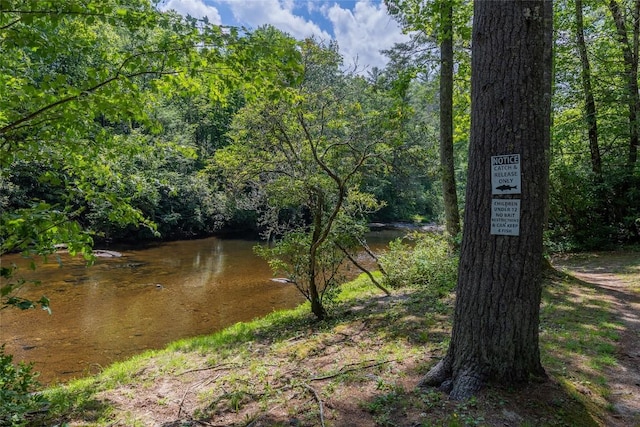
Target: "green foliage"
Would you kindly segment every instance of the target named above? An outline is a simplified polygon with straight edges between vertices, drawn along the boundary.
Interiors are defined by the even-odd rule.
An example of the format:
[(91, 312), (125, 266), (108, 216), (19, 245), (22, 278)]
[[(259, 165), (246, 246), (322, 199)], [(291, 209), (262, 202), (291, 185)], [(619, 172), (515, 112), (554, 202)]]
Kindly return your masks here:
[[(37, 236), (44, 243), (52, 237), (38, 226), (43, 217), (50, 216), (55, 227), (48, 230), (55, 232), (65, 228), (72, 241), (82, 237), (81, 228), (72, 218), (60, 223), (60, 215), (68, 216), (75, 210), (69, 198), (84, 200), (111, 199), (114, 218), (121, 212), (128, 215), (127, 205), (102, 189), (110, 172), (97, 162), (95, 155), (111, 142), (96, 120), (120, 120), (125, 114), (142, 118), (130, 108), (140, 101), (140, 91), (133, 91), (132, 81), (145, 65), (139, 62), (141, 57), (121, 56), (126, 49), (125, 37), (115, 33), (110, 23), (111, 19), (136, 25), (158, 16), (150, 12), (149, 17), (132, 18), (133, 10), (116, 9), (113, 2), (88, 3), (85, 10), (80, 3), (68, 2), (63, 5), (40, 1), (27, 4), (8, 2), (4, 6), (16, 12), (2, 13), (3, 59), (0, 69), (0, 84), (12, 87), (2, 92), (12, 95), (2, 98), (0, 125), (0, 142), (3, 154), (0, 168), (17, 192), (4, 202), (3, 211), (11, 211), (10, 231), (23, 231), (17, 235), (12, 234), (4, 241), (3, 251), (21, 249), (10, 245), (19, 240), (18, 246), (29, 244), (22, 235), (28, 232), (33, 236), (29, 240), (33, 242)], [(43, 187), (44, 191), (33, 194), (24, 190), (23, 176), (13, 173), (15, 166), (28, 171), (27, 178)], [(141, 3), (131, 7), (145, 9)], [(102, 91), (107, 86), (111, 91)]]
[[(91, 246), (93, 241), (90, 233), (83, 231), (77, 221), (72, 219), (77, 213), (64, 212), (44, 202), (40, 202), (31, 206), (12, 211), (8, 210), (0, 212), (0, 256), (5, 253), (15, 251), (21, 251), (27, 256), (45, 256), (54, 252), (59, 245), (63, 245), (72, 255), (82, 254), (89, 263), (92, 259)], [(24, 285), (25, 281), (16, 276), (16, 266), (9, 267), (4, 266), (0, 267), (0, 310), (12, 306), (23, 310), (39, 307), (49, 312), (49, 300), (45, 295), (35, 301), (16, 296), (16, 291)]]
[[(32, 254), (49, 254), (55, 244), (66, 244), (73, 253), (88, 255), (94, 239), (184, 238), (215, 232), (224, 226), (258, 228), (274, 240), (288, 230), (317, 231), (338, 218), (330, 213), (342, 198), (358, 193), (373, 195), (381, 203), (364, 216), (379, 221), (409, 220), (416, 215), (437, 221), (442, 211), (438, 163), (438, 106), (437, 45), (444, 35), (443, 11), (452, 5), (456, 72), (454, 87), (454, 127), (458, 190), (463, 195), (469, 125), (469, 45), (472, 2), (465, 0), (386, 0), (391, 15), (411, 34), (411, 40), (386, 51), (391, 63), (383, 70), (372, 69), (367, 79), (344, 72), (337, 46), (310, 40), (299, 42), (270, 26), (243, 32), (171, 13), (160, 13), (149, 0), (2, 1), (0, 19), (0, 94), (0, 253), (28, 250)], [(630, 141), (623, 50), (607, 4), (584, 0), (585, 30), (591, 62), (603, 167), (602, 177), (591, 171), (583, 104), (579, 57), (576, 53), (574, 3), (562, 0), (555, 3), (556, 31), (553, 142), (551, 147), (550, 247), (567, 250), (597, 248), (640, 240), (640, 169), (625, 163)], [(322, 210), (320, 227), (311, 227), (315, 209)], [(5, 297), (20, 284), (12, 281), (11, 288), (4, 285)], [(627, 0), (619, 2), (626, 11), (632, 6)]]
[[(39, 0), (28, 2), (8, 0), (1, 4), (0, 27), (3, 49), (0, 64), (0, 92), (7, 95), (0, 98), (0, 189), (0, 210), (11, 227), (4, 228), (2, 252), (21, 250), (35, 243), (53, 246), (52, 233), (68, 233), (66, 245), (73, 246), (78, 239), (91, 246), (90, 235), (106, 238), (141, 236), (188, 237), (213, 231), (221, 225), (224, 203), (209, 177), (203, 174), (206, 158), (229, 141), (225, 134), (233, 115), (243, 101), (279, 79), (296, 81), (297, 54), (284, 55), (278, 41), (286, 40), (275, 30), (239, 35), (236, 29), (225, 29), (172, 13), (160, 13), (148, 0), (69, 1), (64, 3)], [(43, 234), (39, 225), (48, 214), (56, 227)]]
[[(555, 2), (555, 25), (558, 38), (555, 44), (555, 69), (554, 112), (552, 134), (550, 180), (550, 247), (561, 250), (584, 250), (613, 247), (622, 243), (637, 242), (640, 238), (640, 201), (638, 194), (639, 172), (638, 165), (628, 165), (630, 134), (628, 103), (628, 87), (625, 81), (624, 54), (608, 4), (588, 0), (583, 2), (584, 29), (590, 66), (592, 91), (596, 109), (597, 132), (602, 171), (597, 171), (592, 162), (584, 104), (585, 95), (582, 85), (582, 67), (575, 40), (576, 23), (575, 4), (570, 1)], [(620, 1), (621, 8), (631, 10), (630, 2)]]
[[(239, 91), (251, 92), (255, 68), (245, 62), (252, 51), (256, 60), (262, 58), (260, 76), (273, 73), (274, 67), (266, 67), (269, 55), (250, 42), (238, 42), (238, 32), (184, 18), (174, 13), (160, 13), (149, 0), (31, 1), (7, 0), (0, 2), (0, 38), (3, 47), (0, 56), (0, 180), (0, 255), (9, 252), (26, 252), (29, 256), (50, 254), (61, 244), (73, 255), (82, 253), (90, 262), (93, 240), (135, 236), (133, 230), (144, 229), (136, 236), (157, 237), (161, 231), (165, 237), (182, 237), (209, 232), (220, 225), (222, 206), (208, 177), (200, 172), (206, 164), (196, 154), (208, 154), (226, 141), (223, 135), (240, 100)], [(23, 284), (3, 269), (0, 305), (21, 307), (47, 306), (47, 300), (29, 301), (15, 297), (15, 291)], [(234, 103), (225, 106), (228, 84), (234, 84)]]
[[(384, 0), (389, 12), (410, 36), (410, 42), (398, 43), (385, 52), (391, 59), (382, 77), (396, 76), (397, 81), (404, 81), (410, 75), (409, 84), (404, 84), (406, 97), (413, 110), (405, 128), (405, 139), (425, 151), (420, 166), (410, 162), (411, 174), (394, 188), (400, 203), (390, 202), (387, 207), (406, 211), (402, 216), (405, 220), (416, 214), (426, 215), (437, 221), (445, 209), (444, 194), (464, 194), (470, 124), (470, 50), (472, 3), (466, 0), (435, 0), (431, 1), (407, 0)], [(447, 69), (441, 67), (440, 46), (446, 40), (451, 40), (453, 51), (453, 77), (451, 93), (447, 90), (442, 93), (451, 99), (442, 106), (438, 101), (442, 75), (436, 71)], [(455, 196), (446, 203), (450, 225), (457, 230), (457, 212), (463, 205), (461, 197)], [(450, 117), (453, 132), (451, 136), (440, 137), (440, 118)], [(423, 194), (412, 197), (404, 197), (416, 184), (424, 187)], [(425, 207), (421, 212), (405, 204), (411, 199)], [(435, 185), (435, 181), (440, 181), (444, 176), (448, 190), (442, 192), (442, 183)], [(426, 172), (425, 177), (416, 171)], [(443, 107), (451, 111), (440, 111)], [(438, 163), (439, 154), (443, 156)], [(451, 78), (445, 77), (445, 82)]]
[(311, 302), (313, 312), (320, 318), (324, 317), (323, 299), (338, 282), (338, 267), (346, 254), (361, 239), (365, 229), (359, 224), (382, 205), (370, 194), (362, 191), (365, 174), (386, 173), (383, 159), (393, 157), (403, 143), (396, 130), (402, 122), (404, 105), (388, 94), (377, 92), (361, 78), (343, 72), (340, 68), (342, 60), (335, 45), (324, 46), (312, 40), (306, 40), (295, 50), (300, 52), (305, 74), (293, 86), (282, 90), (282, 96), (274, 100), (269, 92), (246, 104), (236, 117), (230, 134), (233, 140), (229, 146), (217, 152), (215, 158), (217, 167), (226, 178), (229, 191), (246, 196), (247, 205), (259, 213), (265, 237), (276, 242), (272, 249), (258, 249), (260, 253), (269, 259), (275, 270), (284, 272)]
[[(160, 13), (148, 0), (70, 1), (66, 2), (6, 0), (1, 4), (0, 37), (3, 42), (0, 65), (0, 92), (7, 94), (0, 99), (0, 210), (3, 216), (2, 252), (25, 250), (37, 253), (48, 253), (55, 244), (66, 244), (72, 252), (87, 254), (94, 240), (190, 237), (214, 232), (226, 224), (255, 227), (256, 217), (265, 224), (264, 217), (251, 212), (275, 202), (287, 205), (276, 215), (300, 219), (309, 203), (282, 178), (272, 179), (267, 157), (249, 167), (252, 158), (272, 152), (258, 144), (215, 154), (232, 141), (228, 133), (237, 111), (248, 102), (252, 104), (237, 117), (236, 138), (260, 131), (250, 116), (262, 110), (286, 119), (286, 130), (298, 120), (298, 129), (289, 134), (296, 142), (305, 139), (304, 131), (317, 140), (331, 135), (324, 146), (315, 146), (316, 154), (342, 179), (347, 175), (352, 182), (345, 193), (362, 190), (390, 200), (391, 215), (430, 215), (430, 198), (422, 195), (432, 180), (422, 175), (414, 181), (407, 165), (417, 164), (426, 157), (420, 149), (390, 151), (404, 141), (396, 125), (407, 121), (409, 111), (401, 97), (408, 83), (399, 78), (394, 91), (378, 91), (359, 77), (342, 73), (336, 44), (323, 47), (312, 41), (300, 43), (270, 26), (243, 33), (172, 13)], [(261, 186), (243, 186), (240, 191), (227, 192), (220, 186), (217, 169), (208, 162), (214, 155), (231, 170), (243, 162), (244, 172), (231, 179), (246, 182), (248, 175), (260, 174), (260, 181), (271, 181), (269, 195)], [(303, 192), (332, 185), (316, 166), (311, 180), (298, 179), (293, 187)], [(312, 151), (306, 150), (299, 165), (303, 170), (314, 163)], [(356, 173), (348, 168), (356, 163), (361, 168)], [(386, 155), (387, 167), (376, 160)], [(375, 146), (363, 159), (357, 157)], [(403, 178), (381, 179), (392, 174)], [(317, 114), (326, 110), (327, 120)], [(324, 194), (327, 204), (335, 202)], [(351, 146), (343, 141), (358, 141)]]
[(314, 297), (313, 292), (317, 292), (319, 301), (325, 309), (334, 301), (337, 295), (338, 287), (345, 279), (340, 268), (345, 260), (345, 255), (331, 238), (324, 242), (318, 247), (313, 255), (310, 253), (312, 234), (305, 231), (289, 231), (271, 247), (261, 246), (256, 246), (255, 250), (258, 255), (266, 259), (276, 275), (282, 275), (292, 282), (301, 293), (311, 302)]
[(405, 243), (402, 239), (398, 239), (390, 243), (388, 251), (380, 257), (380, 262), (385, 271), (384, 279), (386, 284), (392, 287), (417, 286), (424, 287), (430, 290), (435, 297), (445, 295), (453, 289), (456, 283), (457, 276), (458, 256), (451, 252), (450, 245), (446, 238), (440, 235), (429, 233), (414, 233), (408, 236), (409, 243)]
[(13, 365), (13, 357), (5, 353), (4, 344), (0, 348), (0, 425), (5, 426), (23, 426), (28, 424), (27, 416), (30, 412), (41, 409), (44, 403), (43, 395), (33, 392), (38, 388), (38, 384), (36, 380), (37, 374), (32, 371), (32, 365), (28, 365), (21, 363), (17, 365)]
[(28, 207), (0, 213), (0, 222), (1, 226), (0, 237), (0, 254), (15, 251), (28, 252), (35, 255), (46, 255), (51, 253), (56, 249), (56, 245), (64, 244), (72, 255), (83, 254), (88, 260), (91, 255), (91, 248), (92, 240), (90, 234), (82, 230), (79, 224), (72, 219), (79, 213), (61, 210), (45, 202), (40, 202)]
[(453, 29), (455, 37), (463, 41), (469, 41), (471, 37), (471, 27), (472, 3), (467, 0), (437, 0), (433, 1), (407, 0), (384, 0), (389, 12), (393, 16), (403, 25), (403, 29), (407, 32), (419, 32), (435, 41), (447, 36), (442, 31), (443, 26), (442, 13), (443, 8), (450, 7), (454, 10), (453, 19)]
[(630, 173), (624, 168), (611, 171), (599, 179), (582, 164), (578, 164), (568, 161), (554, 160), (550, 183), (550, 226), (548, 232), (549, 246), (552, 251), (572, 251), (581, 250), (612, 249), (622, 244), (637, 241), (640, 231), (640, 177)]
[[(399, 134), (402, 139), (402, 149), (394, 151), (393, 157), (385, 160), (385, 171), (363, 175), (363, 189), (385, 203), (378, 212), (373, 215), (373, 219), (380, 222), (409, 221), (415, 216), (424, 216), (429, 221), (436, 221), (442, 211), (441, 194), (441, 185), (438, 180), (438, 140), (437, 136), (438, 120), (438, 112), (436, 99), (437, 87), (434, 80), (422, 81), (414, 79), (402, 95), (406, 100), (400, 111), (404, 118)], [(378, 82), (383, 79), (390, 78), (388, 74), (382, 76)]]

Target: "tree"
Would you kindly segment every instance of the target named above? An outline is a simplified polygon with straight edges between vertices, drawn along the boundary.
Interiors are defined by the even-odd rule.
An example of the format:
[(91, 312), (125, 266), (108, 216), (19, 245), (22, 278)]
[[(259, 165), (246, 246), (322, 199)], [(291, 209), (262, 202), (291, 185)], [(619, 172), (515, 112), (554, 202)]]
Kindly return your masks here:
[(441, 23), (440, 38), (440, 163), (445, 213), (445, 221), (447, 232), (452, 238), (456, 238), (460, 231), (460, 223), (455, 173), (453, 141), (454, 141), (453, 106), (454, 60), (453, 39), (453, 1), (445, 0), (440, 6), (440, 19)]
[(550, 238), (564, 250), (589, 249), (612, 247), (623, 242), (633, 242), (639, 239), (640, 194), (637, 162), (634, 162), (636, 123), (639, 119), (633, 93), (637, 78), (637, 72), (634, 58), (637, 41), (634, 15), (637, 5), (635, 0), (621, 0), (602, 2), (590, 0), (560, 0), (555, 3), (556, 35), (554, 57), (554, 97), (553, 102), (554, 120), (551, 152), (550, 209)]
[(575, 0), (576, 32), (576, 42), (581, 62), (581, 77), (585, 103), (585, 118), (588, 129), (588, 134), (591, 157), (591, 167), (597, 182), (601, 182), (602, 178), (602, 163), (598, 138), (597, 113), (592, 84), (591, 69), (584, 33), (584, 21), (582, 0)]
[[(248, 95), (263, 81), (262, 77), (282, 70), (279, 53), (240, 39), (238, 31), (200, 23), (171, 12), (161, 13), (147, 0), (71, 0), (63, 2), (47, 0), (7, 0), (0, 2), (0, 130), (0, 257), (6, 252), (23, 251), (33, 255), (45, 255), (54, 251), (57, 245), (66, 245), (72, 254), (82, 253), (89, 258), (97, 223), (106, 222), (106, 228), (144, 225), (154, 233), (156, 228), (143, 209), (133, 203), (146, 184), (171, 180), (161, 171), (155, 178), (151, 172), (138, 181), (131, 173), (136, 159), (161, 170), (166, 163), (160, 158), (170, 148), (186, 170), (195, 167), (188, 145), (178, 138), (158, 143), (163, 121), (154, 116), (158, 99), (178, 91), (184, 94), (203, 93), (221, 103), (229, 86)], [(20, 285), (12, 268), (0, 268), (0, 307), (15, 305), (24, 308), (34, 305), (11, 296)], [(203, 212), (199, 206), (186, 206), (201, 197), (204, 181), (185, 179), (183, 187), (201, 187), (183, 193), (185, 214), (196, 216)], [(168, 202), (164, 217), (169, 223), (179, 217), (172, 211), (171, 196), (175, 187), (165, 186)]]
[(235, 118), (232, 145), (216, 153), (217, 162), (224, 171), (235, 194), (246, 192), (256, 203), (255, 209), (262, 211), (262, 222), (267, 240), (275, 240), (274, 248), (260, 250), (275, 269), (287, 275), (289, 279), (311, 303), (311, 310), (319, 320), (327, 315), (324, 301), (339, 284), (340, 265), (344, 259), (353, 258), (349, 251), (361, 239), (366, 229), (363, 225), (367, 214), (379, 206), (372, 195), (360, 191), (363, 172), (373, 173), (381, 168), (378, 160), (396, 141), (394, 130), (402, 115), (384, 96), (375, 94), (363, 78), (347, 75), (340, 70), (341, 58), (335, 45), (324, 46), (307, 39), (299, 46), (303, 68), (300, 79), (275, 99), (267, 95), (247, 104)]
[[(629, 140), (627, 166), (632, 169), (637, 160), (640, 137), (640, 94), (638, 84), (638, 73), (640, 37), (640, 1), (636, 0), (633, 2), (631, 16), (629, 19), (616, 0), (610, 0), (609, 6), (617, 31), (617, 36), (623, 52), (625, 75), (627, 83), (627, 97), (629, 128)], [(631, 31), (631, 37), (628, 35)], [(628, 21), (632, 21), (630, 25)]]
[(430, 73), (427, 67), (421, 70), (407, 62), (415, 46), (412, 42), (408, 44), (396, 44), (392, 50), (383, 51), (389, 58), (389, 62), (383, 71), (376, 69), (369, 73), (368, 81), (375, 92), (385, 93), (404, 105), (402, 127), (397, 132), (397, 138), (402, 141), (402, 150), (395, 150), (393, 158), (386, 159), (388, 174), (366, 174), (364, 186), (365, 191), (375, 195), (377, 199), (385, 202), (385, 206), (375, 213), (372, 220), (383, 222), (423, 219), (431, 222), (442, 214), (441, 192), (442, 188), (437, 157), (438, 145), (438, 124), (439, 120), (437, 96), (438, 81), (434, 74)]
[[(403, 25), (406, 31), (419, 31), (413, 37), (414, 41), (427, 40), (438, 43), (440, 54), (439, 62), (440, 78), (440, 88), (439, 92), (440, 110), (439, 144), (440, 176), (442, 184), (446, 230), (451, 237), (455, 238), (460, 233), (460, 222), (455, 172), (454, 137), (454, 33), (458, 33), (464, 39), (467, 15), (467, 8), (464, 1), (456, 0), (436, 0), (424, 2), (417, 0), (386, 0), (385, 3), (391, 12)], [(454, 5), (456, 12), (454, 16)]]
[[(546, 374), (540, 362), (538, 335), (541, 289), (542, 233), (548, 181), (548, 148), (550, 133), (551, 51), (552, 2), (547, 0), (501, 1), (481, 0), (474, 3), (472, 71), (472, 123), (464, 226), (452, 338), (446, 355), (425, 377), (422, 384), (426, 386), (441, 386), (455, 399), (467, 398), (486, 383), (523, 383)], [(491, 234), (492, 199), (503, 198), (512, 199), (515, 195), (493, 196), (491, 156), (519, 154), (522, 161), (522, 181), (518, 235)]]

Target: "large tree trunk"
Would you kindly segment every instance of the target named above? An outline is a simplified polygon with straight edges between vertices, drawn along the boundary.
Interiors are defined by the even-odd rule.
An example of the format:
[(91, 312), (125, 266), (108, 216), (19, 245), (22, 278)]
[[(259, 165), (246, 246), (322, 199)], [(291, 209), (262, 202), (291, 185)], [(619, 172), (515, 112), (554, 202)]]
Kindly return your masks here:
[(453, 142), (453, 86), (454, 64), (453, 41), (453, 12), (451, 0), (444, 0), (441, 6), (440, 27), (440, 54), (441, 58), (440, 63), (440, 163), (443, 192), (446, 230), (451, 237), (455, 238), (460, 231), (460, 223), (455, 174)]
[[(542, 0), (516, 1), (476, 0), (474, 4), (472, 67), (472, 123), (463, 236), (452, 338), (447, 354), (425, 377), (423, 385), (440, 386), (450, 392), (452, 399), (467, 398), (486, 383), (519, 383), (545, 375), (540, 362), (538, 335), (541, 286), (542, 237), (548, 173), (547, 149), (550, 136), (550, 85), (552, 2)], [(520, 154), (521, 184), (520, 194), (493, 195), (491, 156)], [(491, 234), (492, 200), (506, 200), (520, 199), (519, 235)]]
[(589, 144), (591, 157), (591, 167), (597, 182), (602, 182), (602, 165), (598, 140), (598, 135), (596, 107), (591, 82), (591, 69), (584, 34), (583, 9), (582, 0), (575, 0), (576, 22), (576, 37), (577, 45), (581, 62), (581, 74), (585, 103), (585, 115), (588, 131)]

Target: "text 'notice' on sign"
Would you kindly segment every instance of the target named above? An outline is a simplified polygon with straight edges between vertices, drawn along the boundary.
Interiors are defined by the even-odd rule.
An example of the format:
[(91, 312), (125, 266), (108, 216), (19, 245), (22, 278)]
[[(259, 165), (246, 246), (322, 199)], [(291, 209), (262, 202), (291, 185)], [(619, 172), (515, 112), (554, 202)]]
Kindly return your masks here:
[(492, 184), (492, 195), (513, 194), (521, 194), (521, 179), (520, 156), (519, 154), (508, 154), (510, 155), (491, 156), (491, 162), (492, 176), (491, 180)]
[(491, 235), (500, 235), (519, 236), (520, 214), (520, 199), (492, 199), (491, 218)]

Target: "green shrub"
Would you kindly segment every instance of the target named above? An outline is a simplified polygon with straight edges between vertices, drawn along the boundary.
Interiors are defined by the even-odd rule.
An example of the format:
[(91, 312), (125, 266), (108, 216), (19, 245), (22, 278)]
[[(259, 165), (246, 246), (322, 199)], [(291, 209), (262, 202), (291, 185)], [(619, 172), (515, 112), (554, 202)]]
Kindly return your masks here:
[(427, 233), (414, 233), (407, 236), (409, 244), (399, 238), (389, 244), (389, 251), (381, 257), (380, 262), (386, 273), (384, 280), (386, 285), (391, 287), (416, 286), (426, 287), (433, 291), (435, 295), (443, 295), (451, 291), (455, 286), (457, 276), (458, 256), (452, 252), (445, 237), (437, 234)]
[(43, 401), (43, 397), (34, 391), (39, 385), (36, 380), (37, 374), (32, 371), (33, 365), (21, 363), (16, 366), (12, 363), (13, 357), (5, 353), (4, 344), (0, 348), (0, 426), (22, 426), (28, 424), (26, 417), (28, 413), (41, 408)]

